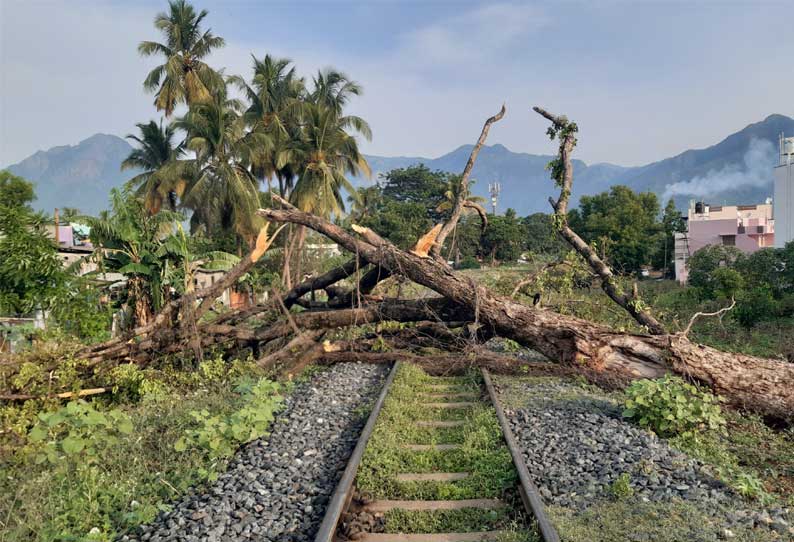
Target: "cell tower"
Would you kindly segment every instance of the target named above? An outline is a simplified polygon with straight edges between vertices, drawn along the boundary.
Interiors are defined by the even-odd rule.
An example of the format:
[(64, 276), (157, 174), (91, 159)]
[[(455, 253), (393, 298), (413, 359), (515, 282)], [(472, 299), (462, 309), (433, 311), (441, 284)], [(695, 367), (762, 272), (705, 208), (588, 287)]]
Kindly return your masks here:
[(491, 197), (492, 211), (493, 214), (496, 215), (497, 209), (498, 198), (501, 192), (501, 183), (497, 182), (489, 183), (488, 188)]

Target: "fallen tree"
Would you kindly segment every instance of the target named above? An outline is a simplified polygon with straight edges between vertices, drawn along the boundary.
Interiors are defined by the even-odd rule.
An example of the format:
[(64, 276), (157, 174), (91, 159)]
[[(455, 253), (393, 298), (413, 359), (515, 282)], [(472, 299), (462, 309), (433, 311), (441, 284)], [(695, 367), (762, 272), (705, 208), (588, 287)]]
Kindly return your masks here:
[[(537, 108), (539, 113), (552, 122), (549, 134), (560, 139), (559, 158), (552, 163), (552, 175), (562, 189), (558, 200), (551, 200), (560, 233), (590, 266), (608, 295), (651, 333), (647, 334), (622, 333), (596, 323), (520, 303), (508, 297), (496, 295), (466, 276), (454, 272), (438, 255), (440, 233), (454, 221), (437, 225), (406, 252), (368, 229), (353, 225), (354, 234), (317, 216), (300, 211), (278, 196), (272, 200), (282, 208), (262, 209), (257, 212), (270, 221), (307, 227), (329, 238), (356, 256), (350, 262), (321, 275), (310, 278), (265, 304), (223, 314), (211, 322), (199, 323), (221, 292), (254, 264), (270, 242), (264, 229), (255, 249), (214, 287), (190, 294), (168, 305), (150, 324), (124, 337), (86, 349), (79, 353), (92, 366), (129, 361), (145, 364), (160, 354), (191, 351), (199, 358), (203, 348), (220, 347), (231, 353), (250, 346), (263, 366), (279, 365), (285, 370), (311, 362), (331, 362), (349, 358), (382, 362), (402, 356), (450, 367), (463, 366), (452, 359), (489, 363), (503, 369), (515, 361), (494, 360), (472, 343), (495, 335), (510, 338), (545, 355), (564, 371), (576, 371), (602, 381), (657, 377), (671, 371), (708, 385), (732, 403), (773, 418), (791, 420), (794, 415), (794, 365), (779, 361), (723, 352), (691, 342), (684, 333), (667, 333), (635, 293), (624, 294), (608, 265), (567, 225), (567, 205), (573, 180), (570, 155), (575, 143), (576, 124)], [(351, 341), (325, 341), (327, 331), (386, 321), (412, 322), (413, 330), (399, 330), (391, 337), (400, 350), (392, 352), (376, 351), (370, 339)], [(371, 295), (375, 286), (387, 276), (406, 278), (435, 291), (440, 297), (412, 300), (380, 299)], [(501, 118), (502, 112), (485, 123), (479, 142), (483, 142), (489, 125)], [(418, 345), (430, 345), (443, 353), (416, 352)], [(320, 289), (328, 293), (328, 301), (318, 302), (312, 296)], [(339, 282), (355, 276), (355, 287), (341, 288)], [(296, 304), (308, 309), (294, 314), (288, 308)], [(473, 165), (474, 151), (466, 169)]]
[(469, 279), (452, 271), (447, 265), (433, 258), (402, 250), (365, 228), (358, 228), (360, 234), (358, 238), (324, 219), (298, 210), (281, 199), (282, 209), (259, 209), (258, 214), (273, 222), (298, 224), (313, 229), (369, 262), (386, 268), (393, 274), (400, 274), (435, 291), (454, 305), (469, 310), (476, 324), (490, 328), (494, 334), (512, 339), (525, 346), (535, 349), (554, 361), (595, 371), (613, 372), (624, 377), (641, 378), (656, 378), (670, 371), (682, 374), (708, 385), (736, 406), (750, 409), (775, 418), (790, 418), (794, 410), (794, 366), (774, 360), (728, 353), (690, 342), (685, 335), (660, 333), (653, 335), (619, 333), (603, 325), (521, 304), (509, 298), (496, 295)]

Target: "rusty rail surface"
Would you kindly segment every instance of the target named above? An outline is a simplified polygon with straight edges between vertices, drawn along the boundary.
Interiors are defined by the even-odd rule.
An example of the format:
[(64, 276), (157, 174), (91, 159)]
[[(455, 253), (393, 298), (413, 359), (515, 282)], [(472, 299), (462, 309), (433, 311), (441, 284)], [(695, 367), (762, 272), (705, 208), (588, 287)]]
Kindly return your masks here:
[(397, 360), (393, 366), (384, 384), (380, 394), (370, 414), (357, 443), (348, 461), (347, 465), (330, 501), (319, 530), (315, 538), (315, 542), (332, 542), (342, 515), (348, 507), (353, 494), (353, 483), (368, 441), (374, 429), (377, 419), (400, 364)]
[(546, 515), (544, 505), (537, 489), (532, 481), (527, 467), (517, 442), (513, 434), (508, 421), (499, 402), (489, 373), (486, 368), (481, 368), (482, 374), (489, 396), (496, 412), (506, 442), (509, 449), (520, 480), (520, 492), (525, 508), (536, 520), (541, 537), (546, 542), (560, 542), (560, 538), (555, 528)]

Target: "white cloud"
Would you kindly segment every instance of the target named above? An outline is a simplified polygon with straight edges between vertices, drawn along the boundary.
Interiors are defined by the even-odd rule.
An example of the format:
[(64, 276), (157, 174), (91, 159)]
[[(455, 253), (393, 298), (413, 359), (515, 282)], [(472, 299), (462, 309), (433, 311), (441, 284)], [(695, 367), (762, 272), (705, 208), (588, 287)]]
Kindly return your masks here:
[(410, 32), (403, 38), (402, 49), (397, 53), (404, 60), (414, 63), (440, 65), (448, 67), (471, 63), (492, 60), (522, 37), (548, 23), (548, 17), (536, 7), (524, 4), (493, 3), (485, 5), (444, 20), (436, 22)]

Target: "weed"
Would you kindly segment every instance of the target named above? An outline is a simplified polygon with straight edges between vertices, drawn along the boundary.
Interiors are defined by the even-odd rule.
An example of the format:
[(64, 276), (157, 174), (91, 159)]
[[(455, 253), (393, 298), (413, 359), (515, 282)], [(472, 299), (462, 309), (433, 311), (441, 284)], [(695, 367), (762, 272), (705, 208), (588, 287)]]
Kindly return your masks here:
[(633, 496), (634, 490), (631, 485), (631, 479), (630, 474), (624, 472), (610, 485), (609, 492), (612, 497), (617, 500), (622, 500)]

